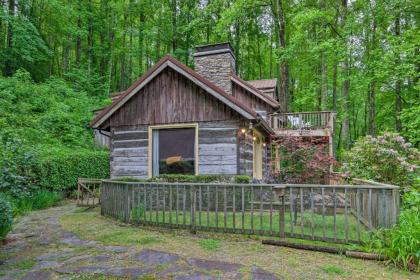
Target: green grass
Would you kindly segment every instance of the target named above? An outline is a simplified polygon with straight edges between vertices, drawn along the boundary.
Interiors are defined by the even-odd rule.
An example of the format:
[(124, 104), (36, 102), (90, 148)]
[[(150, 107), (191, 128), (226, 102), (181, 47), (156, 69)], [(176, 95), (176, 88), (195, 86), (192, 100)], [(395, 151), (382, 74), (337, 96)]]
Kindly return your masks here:
[[(200, 213), (196, 211), (195, 220), (195, 224), (204, 227), (236, 229), (254, 230), (258, 233), (273, 234), (279, 233), (280, 224), (278, 211), (273, 211), (271, 215), (266, 209), (262, 213), (257, 210), (252, 215), (249, 211), (244, 213), (244, 218), (241, 212), (234, 214), (228, 211), (225, 218), (223, 211), (216, 212), (210, 211), (208, 216), (206, 210)], [(346, 239), (345, 228), (345, 214), (337, 214), (335, 222), (335, 232), (334, 229), (334, 216), (323, 216), (319, 214), (313, 214), (309, 211), (304, 211), (303, 215), (299, 212), (297, 215), (297, 219), (296, 223), (292, 222), (295, 218), (288, 212), (285, 213), (285, 233), (294, 233), (294, 237), (300, 237), (302, 233), (306, 235), (331, 238)], [(189, 211), (185, 211), (185, 217), (182, 210), (178, 211), (178, 217), (174, 211), (159, 212), (146, 210), (142, 207), (138, 207), (134, 209), (130, 218), (133, 223), (141, 221), (146, 217), (146, 221), (171, 224), (177, 225), (191, 225), (191, 216)], [(359, 238), (357, 231), (357, 221), (354, 216), (348, 213), (347, 218), (348, 234), (347, 238), (350, 240), (358, 240)], [(359, 226), (360, 232), (360, 239), (364, 241), (369, 239), (369, 233), (361, 223)]]
[(20, 261), (6, 266), (10, 269), (14, 269), (27, 270), (33, 267), (36, 263), (34, 260), (24, 260)]
[(332, 275), (342, 275), (346, 273), (346, 271), (340, 267), (339, 266), (331, 265), (325, 265), (320, 268), (325, 272)]
[(219, 249), (220, 245), (220, 240), (216, 239), (200, 239), (199, 242), (200, 247), (208, 251), (215, 251)]
[[(186, 258), (195, 258), (240, 263), (244, 265), (243, 273), (245, 278), (249, 275), (252, 265), (256, 265), (267, 271), (274, 272), (284, 279), (408, 279), (413, 278), (411, 274), (391, 267), (387, 267), (378, 262), (366, 261), (348, 258), (342, 256), (280, 247), (263, 245), (260, 240), (267, 237), (261, 236), (218, 233), (199, 231), (195, 234), (191, 234), (189, 230), (168, 229), (154, 226), (133, 226), (120, 223), (114, 219), (101, 216), (98, 208), (91, 211), (74, 212), (60, 217), (60, 222), (65, 229), (75, 233), (82, 239), (99, 241), (104, 244), (111, 245), (129, 246), (134, 250), (138, 251), (144, 248), (178, 254)], [(335, 244), (293, 238), (287, 240), (309, 244), (318, 244), (329, 246), (343, 246)], [(327, 267), (332, 265), (341, 268), (345, 273), (341, 275), (333, 272), (326, 272), (321, 267), (328, 271), (335, 270)], [(139, 240), (149, 240), (157, 237), (158, 242), (146, 244), (139, 244)], [(217, 240), (221, 246), (213, 251), (213, 241), (207, 240)], [(88, 280), (97, 278), (81, 278)], [(126, 265), (132, 265), (131, 261)]]

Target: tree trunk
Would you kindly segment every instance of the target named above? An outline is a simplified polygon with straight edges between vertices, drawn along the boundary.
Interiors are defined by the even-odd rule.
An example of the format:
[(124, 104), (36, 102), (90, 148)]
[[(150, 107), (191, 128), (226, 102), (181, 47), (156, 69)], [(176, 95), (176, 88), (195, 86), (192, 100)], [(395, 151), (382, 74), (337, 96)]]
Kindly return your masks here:
[(172, 0), (172, 52), (175, 53), (177, 46), (177, 0)]
[[(287, 60), (283, 57), (280, 66), (280, 75), (281, 79), (280, 84), (280, 94), (283, 105), (284, 110), (287, 111), (289, 106), (289, 69)], [(280, 48), (285, 49), (286, 47), (286, 33), (285, 28), (286, 24), (285, 21), (285, 16), (283, 4), (283, 0), (277, 0), (277, 10), (278, 40), (278, 44)]]
[[(396, 124), (395, 122), (397, 132), (401, 132), (402, 130), (402, 126), (400, 116), (402, 108), (401, 95), (401, 84), (402, 84), (401, 80), (398, 76), (397, 79), (395, 86), (395, 112)], [(395, 20), (395, 34), (398, 38), (400, 35), (400, 13), (398, 10)], [(396, 55), (396, 65), (397, 67), (400, 63), (400, 55), (398, 52)]]
[(337, 64), (335, 61), (333, 67), (332, 85), (332, 95), (333, 111), (336, 112), (337, 110)]
[[(350, 123), (349, 118), (350, 112), (350, 108), (349, 91), (350, 87), (349, 66), (349, 58), (350, 54), (348, 53), (344, 60), (342, 64), (342, 73), (343, 77), (342, 90), (342, 119), (341, 138), (342, 146), (346, 149), (350, 148), (351, 143), (350, 132)], [(347, 0), (342, 0), (342, 21), (341, 23), (343, 28), (345, 26), (347, 14)], [(348, 48), (346, 52), (349, 52)], [(346, 40), (346, 44), (348, 43)]]
[(144, 31), (145, 17), (143, 7), (140, 8), (139, 23), (139, 37), (138, 42), (139, 56), (138, 60), (139, 68), (139, 75), (143, 74), (144, 70), (143, 66), (144, 64), (143, 60), (144, 54)]
[(327, 64), (325, 54), (323, 51), (321, 54), (321, 110), (323, 110), (323, 111), (328, 109), (328, 93), (327, 74)]
[(13, 73), (13, 58), (12, 54), (13, 46), (13, 26), (12, 22), (14, 21), (15, 9), (15, 1), (13, 0), (9, 0), (8, 5), (9, 20), (7, 26), (7, 30), (6, 51), (6, 58), (4, 70), (4, 75), (7, 76), (11, 76)]
[(80, 31), (82, 27), (82, 25), (80, 15), (79, 16), (77, 21), (78, 33), (78, 34), (76, 38), (76, 65), (79, 66), (80, 66), (81, 54), (81, 40)]

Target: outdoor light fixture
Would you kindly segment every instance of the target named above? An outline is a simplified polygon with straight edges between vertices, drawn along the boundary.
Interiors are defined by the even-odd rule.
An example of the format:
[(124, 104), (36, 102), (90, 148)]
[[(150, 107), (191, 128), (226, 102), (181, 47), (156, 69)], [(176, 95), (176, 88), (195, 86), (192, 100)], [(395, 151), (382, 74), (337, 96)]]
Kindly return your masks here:
[(266, 147), (266, 143), (264, 141), (263, 146), (264, 147)]
[(257, 139), (257, 137), (253, 136), (253, 141), (256, 141)]
[(241, 133), (245, 134), (246, 132), (246, 128), (241, 128)]

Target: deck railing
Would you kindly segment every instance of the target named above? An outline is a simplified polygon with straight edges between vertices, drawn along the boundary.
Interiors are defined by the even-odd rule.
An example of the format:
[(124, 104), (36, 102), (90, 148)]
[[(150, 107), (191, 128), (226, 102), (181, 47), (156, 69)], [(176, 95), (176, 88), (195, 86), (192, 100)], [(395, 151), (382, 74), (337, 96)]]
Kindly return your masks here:
[(273, 114), (269, 116), (269, 123), (271, 127), (275, 130), (310, 130), (330, 128), (332, 129), (334, 124), (334, 117), (335, 113), (328, 111), (322, 111), (318, 112), (308, 112), (286, 113), (279, 113)]
[(161, 226), (172, 228), (185, 228), (195, 231), (199, 230), (290, 237), (341, 243), (358, 243), (366, 239), (370, 232), (382, 227), (390, 227), (398, 221), (399, 199), (398, 187), (386, 185), (382, 186), (370, 185), (303, 185), (235, 184), (167, 183), (134, 183), (103, 180), (101, 192), (101, 213), (132, 224)]

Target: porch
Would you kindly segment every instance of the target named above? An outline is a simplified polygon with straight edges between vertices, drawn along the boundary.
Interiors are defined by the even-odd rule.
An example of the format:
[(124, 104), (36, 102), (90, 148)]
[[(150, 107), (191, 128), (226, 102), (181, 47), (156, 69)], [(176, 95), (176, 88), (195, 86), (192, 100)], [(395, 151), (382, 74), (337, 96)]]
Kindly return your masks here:
[(334, 129), (335, 112), (329, 111), (319, 111), (315, 112), (307, 112), (285, 113), (275, 113), (268, 116), (268, 122), (271, 127), (276, 133), (277, 136), (313, 136), (326, 137), (324, 136), (332, 137)]

